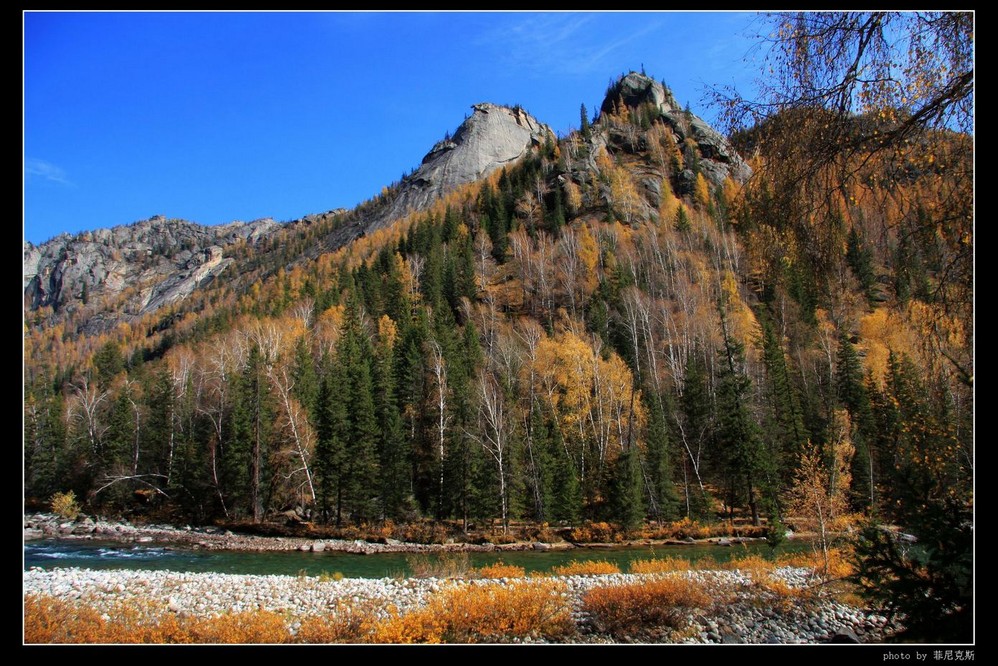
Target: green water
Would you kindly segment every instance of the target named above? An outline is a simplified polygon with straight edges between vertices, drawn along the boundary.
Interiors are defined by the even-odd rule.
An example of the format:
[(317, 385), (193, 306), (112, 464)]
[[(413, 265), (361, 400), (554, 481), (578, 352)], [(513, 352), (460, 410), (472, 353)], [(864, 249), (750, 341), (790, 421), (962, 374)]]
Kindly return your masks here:
[(810, 549), (810, 543), (792, 540), (773, 550), (763, 542), (730, 546), (703, 545), (602, 549), (578, 548), (566, 551), (513, 551), (501, 553), (474, 553), (413, 556), (405, 553), (391, 553), (364, 555), (330, 552), (253, 552), (185, 550), (162, 547), (75, 540), (44, 540), (26, 543), (24, 555), (24, 567), (77, 567), (97, 569), (167, 570), (185, 572), (211, 572), (241, 574), (318, 575), (339, 573), (346, 577), (371, 578), (406, 576), (411, 574), (409, 557), (467, 557), (468, 565), (477, 568), (500, 561), (524, 568), (527, 572), (538, 571), (545, 572), (574, 560), (581, 561), (605, 560), (615, 564), (626, 572), (631, 561), (639, 559), (675, 557), (696, 561), (708, 556), (719, 562), (751, 554), (772, 558), (781, 554)]

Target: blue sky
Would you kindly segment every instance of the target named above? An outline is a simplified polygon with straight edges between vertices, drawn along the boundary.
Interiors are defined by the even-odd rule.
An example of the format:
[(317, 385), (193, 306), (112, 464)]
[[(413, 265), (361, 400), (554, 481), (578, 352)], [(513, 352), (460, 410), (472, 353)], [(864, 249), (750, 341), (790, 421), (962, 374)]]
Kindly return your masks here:
[(750, 86), (758, 68), (749, 58), (759, 26), (750, 13), (24, 13), (24, 238), (37, 244), (60, 233), (125, 224), (159, 214), (207, 224), (271, 217), (280, 221), (359, 203), (414, 168), (437, 140), (460, 124), (475, 102), (518, 104), (562, 134), (578, 126), (580, 103), (597, 110), (610, 79), (640, 67), (670, 86), (678, 99), (709, 120), (716, 114), (702, 102), (706, 84)]

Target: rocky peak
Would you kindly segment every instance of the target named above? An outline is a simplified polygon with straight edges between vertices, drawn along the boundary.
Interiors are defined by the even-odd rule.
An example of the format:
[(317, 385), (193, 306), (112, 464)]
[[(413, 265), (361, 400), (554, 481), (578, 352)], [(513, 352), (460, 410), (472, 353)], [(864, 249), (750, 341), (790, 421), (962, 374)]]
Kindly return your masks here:
[[(622, 105), (634, 109), (647, 105), (652, 107), (659, 117), (670, 126), (679, 143), (684, 145), (688, 140), (697, 148), (700, 168), (705, 177), (718, 186), (729, 176), (736, 181), (742, 182), (751, 176), (751, 169), (726, 138), (698, 116), (681, 108), (668, 88), (661, 83), (643, 74), (630, 72), (611, 85), (601, 106), (601, 114), (614, 114)], [(678, 177), (679, 183), (687, 183), (696, 177), (692, 171), (685, 169)]]
[(631, 72), (621, 78), (609, 89), (601, 107), (601, 113), (612, 113), (618, 100), (627, 106), (633, 108), (647, 103), (652, 105), (662, 113), (670, 113), (681, 109), (670, 91), (661, 83), (643, 74)]
[(549, 136), (554, 140), (554, 132), (520, 107), (510, 107), (487, 103), (472, 105), (473, 113), (457, 129), (453, 135), (438, 142), (423, 159), (419, 168), (403, 180), (387, 206), (376, 214), (366, 225), (367, 231), (380, 228), (411, 212), (425, 209), (435, 200), (457, 187), (477, 180), (502, 167), (513, 163), (528, 153), (533, 146), (542, 145)]
[(124, 299), (119, 310), (111, 316), (100, 317), (93, 325), (85, 324), (86, 329), (113, 327), (118, 321), (143, 314), (186, 298), (194, 289), (220, 273), (232, 260), (224, 258), (224, 248), (239, 241), (255, 243), (281, 226), (271, 218), (212, 226), (206, 226), (158, 215), (132, 224), (82, 232), (73, 236), (62, 234), (37, 246), (27, 241), (23, 247), (23, 292), (25, 309), (32, 310), (48, 305), (56, 316), (85, 307), (89, 299)]

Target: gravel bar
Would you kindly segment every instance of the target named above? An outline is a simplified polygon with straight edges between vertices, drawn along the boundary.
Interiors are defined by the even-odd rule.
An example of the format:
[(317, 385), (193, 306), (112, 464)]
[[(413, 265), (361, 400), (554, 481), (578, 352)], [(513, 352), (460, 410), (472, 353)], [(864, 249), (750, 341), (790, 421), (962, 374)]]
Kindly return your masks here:
[[(257, 575), (65, 568), (44, 569), (36, 567), (23, 573), (23, 593), (81, 602), (107, 612), (120, 602), (137, 601), (158, 605), (166, 612), (204, 616), (261, 609), (286, 613), (289, 618), (326, 614), (342, 604), (370, 603), (386, 616), (391, 606), (406, 611), (424, 604), (428, 596), (451, 584), (482, 585), (510, 585), (514, 579), (472, 579), (452, 580), (412, 578), (350, 579), (333, 580), (304, 576)], [(567, 585), (579, 631), (579, 642), (614, 642), (589, 630), (580, 597), (592, 587), (631, 583), (659, 575), (685, 576), (696, 580), (707, 590), (736, 590), (735, 602), (724, 604), (710, 614), (691, 617), (691, 627), (678, 638), (661, 636), (661, 640), (686, 643), (820, 643), (845, 635), (864, 643), (882, 642), (887, 621), (885, 617), (828, 599), (781, 607), (763, 602), (750, 575), (739, 571), (693, 571), (664, 574), (621, 574), (565, 576), (525, 579), (529, 582), (557, 579)], [(810, 584), (810, 572), (806, 569), (782, 567), (771, 574), (793, 588)], [(648, 637), (635, 637), (634, 642), (646, 642)]]

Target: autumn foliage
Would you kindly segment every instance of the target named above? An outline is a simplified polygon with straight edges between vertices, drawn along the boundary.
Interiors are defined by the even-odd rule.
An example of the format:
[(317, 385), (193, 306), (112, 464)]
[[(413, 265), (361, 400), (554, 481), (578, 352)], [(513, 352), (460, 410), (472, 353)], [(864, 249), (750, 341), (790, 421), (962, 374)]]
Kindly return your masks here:
[(681, 628), (688, 620), (691, 613), (698, 609), (707, 609), (713, 602), (711, 596), (694, 580), (680, 576), (669, 576), (631, 584), (594, 588), (586, 593), (583, 599), (583, 607), (597, 631), (608, 633), (616, 637), (634, 636), (655, 627)]
[(552, 573), (556, 575), (566, 576), (573, 575), (597, 575), (616, 574), (621, 572), (617, 565), (607, 561), (601, 560), (574, 560), (564, 565), (556, 566), (552, 568)]

